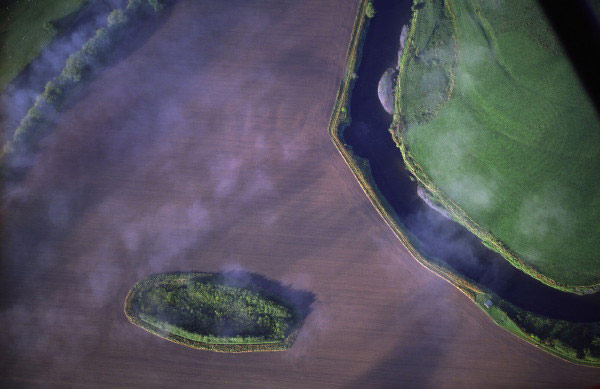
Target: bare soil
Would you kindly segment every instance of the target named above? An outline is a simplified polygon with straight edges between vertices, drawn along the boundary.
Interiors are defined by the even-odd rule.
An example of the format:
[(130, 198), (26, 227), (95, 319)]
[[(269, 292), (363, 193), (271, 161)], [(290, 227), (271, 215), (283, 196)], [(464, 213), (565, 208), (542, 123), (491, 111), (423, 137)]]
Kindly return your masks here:
[[(176, 4), (165, 23), (136, 51), (93, 81), (85, 98), (64, 115), (55, 132), (44, 142), (35, 167), (19, 185), (5, 187), (2, 206), (3, 234), (0, 279), (0, 381), (5, 385), (34, 384), (120, 386), (241, 386), (245, 387), (392, 386), (585, 386), (600, 382), (600, 371), (568, 364), (527, 344), (494, 325), (464, 295), (414, 261), (372, 207), (328, 137), (327, 123), (344, 67), (344, 59), (358, 1), (336, 0), (268, 1), (183, 1)], [(315, 293), (317, 299), (294, 346), (286, 352), (229, 355), (193, 350), (158, 338), (129, 323), (123, 312), (124, 297), (135, 282), (153, 273), (179, 271), (215, 271), (240, 267)]]

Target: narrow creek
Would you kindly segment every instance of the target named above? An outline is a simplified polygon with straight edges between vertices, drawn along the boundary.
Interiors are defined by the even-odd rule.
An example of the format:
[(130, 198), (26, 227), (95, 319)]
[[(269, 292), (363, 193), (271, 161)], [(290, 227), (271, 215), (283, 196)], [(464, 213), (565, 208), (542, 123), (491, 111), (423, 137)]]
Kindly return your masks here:
[(411, 12), (411, 0), (375, 0), (374, 4), (377, 12), (370, 25), (363, 48), (361, 64), (357, 72), (358, 77), (352, 92), (351, 110), (352, 123), (344, 132), (344, 139), (357, 155), (369, 161), (374, 179), (380, 191), (392, 206), (405, 228), (420, 241), (419, 250), (425, 257), (445, 263), (455, 271), (489, 289), (500, 297), (525, 310), (552, 318), (580, 322), (600, 322), (600, 292), (591, 295), (581, 296), (560, 291), (545, 285), (515, 268), (497, 253), (485, 247), (476, 236), (457, 223), (447, 219), (427, 205), (417, 194), (417, 184), (410, 179), (410, 174), (405, 168), (402, 156), (388, 132), (392, 116), (385, 112), (378, 98), (378, 83), (385, 70), (396, 66), (400, 35), (402, 26), (409, 23)]

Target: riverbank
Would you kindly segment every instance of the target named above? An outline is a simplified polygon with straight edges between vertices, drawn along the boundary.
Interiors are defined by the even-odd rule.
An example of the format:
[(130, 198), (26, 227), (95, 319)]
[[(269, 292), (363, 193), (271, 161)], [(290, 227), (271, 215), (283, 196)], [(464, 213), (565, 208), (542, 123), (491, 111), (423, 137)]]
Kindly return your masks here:
[(409, 240), (407, 232), (397, 218), (392, 207), (378, 189), (371, 172), (368, 160), (361, 158), (355, 154), (343, 138), (343, 131), (351, 123), (350, 101), (355, 78), (351, 76), (357, 71), (360, 64), (361, 49), (368, 29), (369, 20), (366, 16), (366, 8), (367, 0), (362, 0), (359, 5), (352, 35), (347, 54), (346, 69), (346, 76), (339, 88), (328, 129), (331, 138), (338, 151), (352, 171), (364, 192), (374, 207), (415, 259), (423, 266), (437, 275), (451, 283), (473, 300), (475, 293), (484, 293), (479, 287), (469, 282), (448, 268), (443, 266), (439, 263), (434, 263), (424, 258)]
[[(598, 141), (594, 111), (568, 62), (555, 41), (544, 20), (532, 22), (527, 17), (538, 15), (539, 10), (520, 10), (521, 4), (507, 4), (506, 15), (472, 1), (433, 3), (415, 10), (406, 49), (410, 55), (404, 56), (396, 92), (398, 96), (393, 132), (407, 167), (423, 186), (463, 225), (517, 268), (547, 285), (563, 291), (579, 294), (590, 294), (600, 290), (594, 240), (597, 233), (594, 195), (598, 180), (593, 165), (598, 156), (594, 146)], [(430, 42), (426, 26), (437, 25), (456, 38)], [(552, 69), (540, 73), (538, 63), (552, 63)], [(526, 28), (515, 22), (515, 18), (524, 18), (531, 22)], [(426, 87), (420, 88), (425, 76), (429, 81)], [(551, 119), (557, 112), (562, 112), (557, 120)], [(528, 60), (518, 63), (519, 54)], [(567, 135), (563, 128), (572, 128)]]
[[(414, 239), (399, 219), (396, 212), (377, 186), (368, 160), (358, 156), (351, 146), (347, 144), (344, 138), (344, 129), (349, 126), (351, 121), (350, 98), (356, 77), (348, 77), (348, 74), (356, 74), (360, 60), (360, 56), (368, 25), (365, 21), (364, 8), (364, 1), (358, 7), (357, 17), (347, 55), (347, 75), (340, 87), (329, 125), (329, 133), (338, 151), (342, 156), (354, 174), (362, 189), (378, 212), (411, 254), (421, 265), (455, 286), (486, 312), (495, 323), (524, 340), (554, 355), (573, 362), (590, 366), (600, 366), (598, 360), (592, 360), (593, 356), (587, 356), (583, 359), (574, 358), (570, 355), (575, 348), (559, 350), (556, 345), (552, 346), (550, 340), (539, 336), (541, 331), (537, 334), (525, 331), (523, 321), (520, 325), (499, 308), (503, 300), (486, 288), (466, 278), (443, 262), (431, 260), (420, 253), (419, 248)], [(523, 310), (516, 310), (530, 322), (534, 322), (541, 316), (528, 314)], [(496, 302), (491, 309), (482, 305), (490, 299)], [(590, 328), (598, 329), (597, 323), (590, 323)], [(399, 123), (395, 120), (391, 126), (392, 131)]]

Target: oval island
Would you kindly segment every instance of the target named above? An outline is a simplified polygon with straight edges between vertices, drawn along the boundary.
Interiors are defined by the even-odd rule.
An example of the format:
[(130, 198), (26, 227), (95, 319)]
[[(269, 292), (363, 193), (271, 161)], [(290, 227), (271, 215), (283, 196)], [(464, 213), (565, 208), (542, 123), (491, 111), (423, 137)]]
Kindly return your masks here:
[[(278, 283), (255, 274), (245, 273), (198, 273), (176, 273), (153, 275), (141, 280), (134, 285), (126, 297), (124, 310), (127, 317), (132, 323), (158, 336), (176, 343), (198, 349), (223, 352), (280, 351), (292, 346), (304, 318), (308, 312), (308, 305), (314, 301), (313, 294), (282, 287)], [(300, 302), (300, 305), (291, 304), (290, 299)], [(302, 301), (306, 306), (302, 307)]]

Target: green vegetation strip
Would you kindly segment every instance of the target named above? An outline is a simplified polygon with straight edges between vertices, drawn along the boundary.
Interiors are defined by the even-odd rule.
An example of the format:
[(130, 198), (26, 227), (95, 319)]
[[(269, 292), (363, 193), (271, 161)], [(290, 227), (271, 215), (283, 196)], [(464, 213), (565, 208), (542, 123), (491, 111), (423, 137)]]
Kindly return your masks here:
[(47, 82), (44, 90), (36, 99), (34, 104), (19, 124), (11, 140), (4, 145), (0, 156), (3, 160), (9, 155), (17, 152), (26, 153), (34, 149), (41, 138), (47, 133), (56, 113), (62, 108), (66, 99), (82, 86), (82, 82), (90, 77), (93, 73), (93, 69), (99, 65), (103, 65), (109, 55), (124, 37), (131, 33), (131, 27), (135, 21), (151, 10), (158, 12), (164, 8), (164, 3), (158, 0), (129, 0), (125, 9), (116, 8), (109, 14), (106, 28), (102, 27), (97, 30), (94, 36), (85, 43), (80, 49), (69, 56), (64, 67), (59, 75)]
[[(361, 46), (364, 40), (369, 21), (366, 15), (367, 1), (362, 0), (359, 4), (346, 58), (346, 73), (338, 91), (328, 130), (334, 144), (352, 171), (371, 203), (418, 263), (455, 286), (481, 308), (496, 324), (522, 339), (551, 354), (568, 361), (578, 364), (600, 368), (600, 323), (581, 324), (545, 318), (520, 309), (503, 300), (493, 293), (463, 276), (435, 258), (425, 258), (419, 251), (420, 242), (405, 229), (391, 206), (379, 191), (374, 181), (368, 161), (357, 156), (343, 140), (343, 131), (350, 123), (350, 99), (356, 71), (360, 62)], [(413, 14), (409, 33), (401, 61), (400, 78), (408, 56), (410, 42), (413, 38), (419, 12), (413, 5)], [(401, 125), (399, 110), (400, 101), (396, 97), (394, 120), (390, 129), (391, 134), (397, 134)], [(484, 303), (491, 299), (494, 305), (486, 309)], [(446, 85), (446, 90), (450, 93), (452, 88)], [(395, 96), (400, 96), (398, 89)], [(556, 328), (562, 329), (557, 333)]]
[(23, 1), (14, 0), (1, 7), (0, 26), (0, 91), (2, 91), (41, 51), (52, 39), (57, 34), (56, 21), (74, 13), (89, 1), (87, 0), (45, 0)]
[(600, 263), (596, 244), (600, 235), (600, 169), (600, 122), (596, 111), (536, 2), (532, 0), (506, 0), (501, 7), (492, 2), (473, 0), (434, 0), (415, 4), (411, 27), (404, 51), (396, 92), (397, 96), (393, 132), (408, 168), (424, 188), (462, 224), (515, 266), (548, 285), (564, 291), (582, 294), (600, 291)]
[(301, 324), (301, 316), (292, 305), (258, 286), (237, 281), (221, 274), (205, 273), (176, 273), (151, 276), (136, 283), (127, 296), (125, 304), (125, 314), (132, 323), (162, 338), (193, 348), (223, 352), (278, 351), (291, 347)]
[[(600, 367), (600, 323), (575, 323), (567, 321), (551, 319), (525, 311), (492, 294), (486, 293), (475, 293), (474, 301), (496, 324), (522, 339), (547, 352), (573, 363), (593, 367)], [(488, 300), (493, 301), (493, 305), (489, 308), (484, 305)]]

